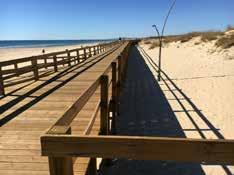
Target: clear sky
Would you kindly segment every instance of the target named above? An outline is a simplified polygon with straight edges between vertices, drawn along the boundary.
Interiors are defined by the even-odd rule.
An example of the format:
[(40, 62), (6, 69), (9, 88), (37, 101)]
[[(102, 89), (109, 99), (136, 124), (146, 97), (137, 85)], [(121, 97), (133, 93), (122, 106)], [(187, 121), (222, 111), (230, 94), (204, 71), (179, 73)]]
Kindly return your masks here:
[[(88, 39), (115, 38), (120, 36), (125, 37), (136, 37), (149, 36), (155, 34), (151, 26), (155, 24), (161, 27), (165, 16), (172, 0), (0, 0), (0, 40), (33, 39)], [(207, 30), (211, 29), (218, 30), (223, 29), (229, 24), (234, 25), (234, 0), (177, 0), (177, 3), (170, 17), (166, 31), (166, 34), (178, 34), (193, 31)]]

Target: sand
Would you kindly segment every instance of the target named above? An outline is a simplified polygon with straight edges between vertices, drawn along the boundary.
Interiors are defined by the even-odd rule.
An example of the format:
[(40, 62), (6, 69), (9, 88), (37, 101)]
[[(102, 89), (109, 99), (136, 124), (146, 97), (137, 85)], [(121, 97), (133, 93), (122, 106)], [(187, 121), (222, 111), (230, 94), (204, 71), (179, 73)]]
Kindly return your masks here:
[(85, 44), (71, 45), (63, 46), (45, 47), (27, 48), (0, 48), (0, 61), (4, 61), (9, 60), (26, 57), (35, 56), (33, 55), (38, 55), (42, 54), (42, 50), (44, 49), (46, 54), (47, 53), (61, 51), (68, 49), (72, 49), (79, 48), (82, 46), (84, 47), (90, 45), (95, 45), (95, 43), (91, 43), (93, 44)]
[[(184, 131), (186, 137), (193, 138), (215, 139), (219, 138), (234, 139), (234, 59), (234, 47), (224, 50), (215, 47), (214, 42), (203, 43), (196, 45), (195, 44), (200, 38), (195, 38), (187, 43), (171, 43), (164, 46), (162, 56), (162, 68), (178, 87), (189, 99), (190, 103), (184, 97), (176, 88), (169, 83), (174, 93), (181, 99), (180, 101), (187, 110), (187, 115), (186, 113), (170, 91), (168, 91), (165, 82), (161, 81), (160, 86), (174, 111), (176, 117)], [(209, 175), (225, 175), (234, 174), (234, 167), (226, 167), (202, 165), (205, 173)], [(158, 48), (150, 50), (150, 45), (144, 44), (143, 41), (140, 45), (152, 59), (153, 58), (158, 63)], [(152, 68), (147, 60), (146, 61), (155, 77), (157, 79), (157, 73)], [(188, 114), (191, 116), (192, 120), (188, 118)], [(195, 105), (195, 111), (191, 103)]]

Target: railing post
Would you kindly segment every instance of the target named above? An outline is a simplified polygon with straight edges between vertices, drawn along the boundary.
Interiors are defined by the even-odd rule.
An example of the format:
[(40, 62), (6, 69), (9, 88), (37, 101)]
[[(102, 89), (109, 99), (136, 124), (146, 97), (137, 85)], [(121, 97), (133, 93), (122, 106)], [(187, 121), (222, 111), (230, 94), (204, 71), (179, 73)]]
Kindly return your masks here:
[(55, 54), (53, 57), (54, 67), (54, 71), (57, 72), (58, 71), (57, 62), (57, 58)]
[(99, 44), (98, 49), (98, 54), (101, 53), (101, 46)]
[(66, 59), (62, 58), (63, 64), (63, 68), (65, 65), (64, 60)]
[(35, 81), (37, 81), (39, 78), (39, 76), (37, 64), (37, 59), (34, 59), (30, 62), (32, 62), (32, 64), (34, 76)]
[(122, 77), (124, 81), (126, 79), (127, 69), (128, 55), (128, 46), (124, 51), (123, 59), (124, 65), (123, 63)]
[(122, 65), (123, 67), (122, 62), (122, 55), (119, 55), (117, 59), (118, 59), (118, 86), (121, 86), (122, 82)]
[(45, 69), (48, 69), (47, 64), (47, 58), (44, 58)]
[(90, 46), (89, 49), (89, 57), (92, 57), (92, 51)]
[(117, 115), (118, 115), (120, 114), (119, 107), (120, 93), (122, 82), (121, 72), (122, 68), (122, 57), (120, 54), (117, 59), (118, 61), (118, 73), (117, 88), (117, 105), (116, 103), (117, 109), (116, 107)]
[(97, 53), (96, 50), (96, 46), (93, 47), (94, 51), (94, 55), (98, 54)]
[(102, 135), (108, 135), (109, 133), (108, 118), (109, 120), (108, 109), (108, 76), (106, 75), (102, 75), (100, 80), (101, 84), (101, 104), (100, 102), (101, 107), (100, 116), (101, 114), (100, 133)]
[(86, 49), (85, 47), (83, 53), (84, 51), (84, 59), (87, 59), (87, 54)]
[(69, 50), (67, 48), (66, 52), (67, 51), (68, 64), (68, 66), (71, 66), (71, 58)]
[(0, 65), (0, 95), (4, 96), (5, 94), (4, 83), (2, 71), (2, 67)]
[(102, 44), (100, 47), (100, 53), (102, 53)]
[[(100, 102), (101, 108), (100, 114), (101, 116), (100, 134), (101, 135), (109, 135), (109, 118), (108, 95), (108, 83), (109, 79), (107, 75), (102, 75), (100, 80), (101, 82), (101, 104)], [(105, 166), (107, 166), (111, 165), (112, 161), (111, 159), (107, 158), (106, 158), (102, 160), (102, 164)]]
[(117, 69), (116, 62), (112, 62), (112, 113), (111, 132), (112, 134), (116, 134), (116, 120), (117, 104), (117, 74), (116, 76)]
[(79, 50), (77, 50), (77, 63), (81, 62), (80, 61), (79, 58), (80, 60), (79, 55)]
[(19, 76), (18, 71), (18, 64), (16, 63), (14, 63), (14, 68), (16, 71), (16, 75)]
[(88, 168), (87, 175), (97, 175), (97, 163), (96, 158), (91, 158), (90, 161)]
[[(49, 165), (50, 175), (73, 175), (73, 162), (72, 157), (49, 157)], [(71, 128), (69, 128), (65, 134), (69, 134), (70, 136), (71, 132)]]

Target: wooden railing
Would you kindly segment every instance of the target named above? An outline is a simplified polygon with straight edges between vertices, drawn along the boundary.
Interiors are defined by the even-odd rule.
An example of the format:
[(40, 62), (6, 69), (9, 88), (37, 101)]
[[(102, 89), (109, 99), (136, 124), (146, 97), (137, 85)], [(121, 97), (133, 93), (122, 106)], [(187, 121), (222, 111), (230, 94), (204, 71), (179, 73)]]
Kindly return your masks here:
[[(128, 46), (125, 50), (107, 69), (100, 78), (99, 78), (82, 94), (74, 105), (57, 121), (55, 125), (51, 127), (47, 133), (41, 137), (41, 142), (42, 156), (49, 156), (50, 175), (73, 175), (72, 158), (77, 157), (91, 157), (94, 163), (97, 156), (108, 160), (112, 158), (122, 158), (142, 160), (180, 161), (185, 162), (191, 162), (211, 164), (227, 164), (234, 165), (234, 140), (218, 140), (200, 139), (178, 138), (154, 137), (124, 136), (109, 136), (115, 133), (115, 119), (118, 115), (119, 111), (119, 95), (121, 91), (121, 86), (125, 77), (127, 64), (128, 51), (130, 46)], [(75, 116), (83, 107), (100, 85), (101, 87), (100, 103), (97, 107), (83, 135), (71, 135), (71, 130), (70, 125)], [(100, 136), (95, 136), (89, 135), (96, 117), (98, 109), (101, 111), (100, 120)], [(91, 171), (93, 175), (96, 175), (96, 168), (95, 164), (92, 164)], [(108, 95), (110, 82), (112, 84), (111, 99)], [(111, 71), (111, 82), (109, 81), (110, 77), (106, 74)], [(113, 115), (110, 119), (110, 111)], [(112, 119), (111, 125), (110, 127), (110, 121)]]
[[(0, 62), (0, 96), (5, 94), (5, 88), (11, 86), (29, 81), (33, 81), (33, 80), (37, 81), (41, 77), (47, 75), (41, 70), (45, 70), (53, 72), (57, 72), (59, 67), (71, 66), (75, 64), (78, 64), (83, 61), (90, 57), (104, 52), (109, 48), (114, 46), (120, 43), (117, 41), (115, 42), (107, 43), (96, 45), (85, 47), (57, 52), (50, 53), (36, 56), (28, 57), (6, 61)], [(31, 74), (23, 78), (16, 78), (24, 74)]]
[[(52, 136), (61, 135), (71, 135), (71, 129), (70, 125), (76, 116), (82, 109), (85, 105), (98, 89), (100, 89), (100, 95), (99, 102), (95, 109), (87, 127), (82, 135), (89, 135), (92, 129), (93, 125), (95, 121), (98, 116), (98, 112), (100, 112), (100, 129), (99, 134), (104, 135), (115, 134), (115, 118), (119, 112), (118, 102), (121, 90), (121, 85), (124, 80), (126, 74), (128, 51), (130, 47), (130, 43), (128, 43), (124, 50), (117, 58), (113, 58), (112, 62), (106, 69), (101, 76), (92, 83), (92, 85), (85, 90), (84, 93), (79, 96), (77, 101), (70, 107), (46, 133), (46, 135), (54, 135)], [(63, 157), (53, 156), (49, 156), (49, 160), (50, 174), (52, 175), (58, 174), (69, 175), (73, 174), (73, 164), (72, 157), (67, 156)], [(90, 164), (94, 166), (89, 168), (94, 169), (94, 173), (96, 171), (95, 164)], [(96, 162), (95, 158), (90, 159), (95, 162)], [(42, 145), (43, 149), (45, 147)], [(110, 113), (112, 114), (110, 117)]]

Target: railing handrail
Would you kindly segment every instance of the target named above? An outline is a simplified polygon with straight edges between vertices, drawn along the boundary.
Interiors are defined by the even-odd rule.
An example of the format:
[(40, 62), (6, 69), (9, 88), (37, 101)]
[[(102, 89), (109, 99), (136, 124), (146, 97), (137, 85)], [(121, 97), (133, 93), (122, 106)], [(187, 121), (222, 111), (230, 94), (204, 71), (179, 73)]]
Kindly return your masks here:
[[(204, 139), (184, 138), (137, 136), (103, 136), (61, 135), (46, 135), (41, 137), (42, 149), (42, 156), (53, 156), (64, 157), (68, 156), (81, 157), (91, 157), (114, 158), (122, 158), (140, 160), (149, 160), (172, 161), (190, 162), (212, 164), (223, 164), (234, 165), (234, 160), (233, 156), (234, 150), (234, 140), (214, 139)], [(70, 145), (67, 148), (66, 145)]]
[[(127, 58), (127, 53), (131, 43), (129, 42), (124, 44), (124, 48), (122, 48), (120, 55), (114, 54), (112, 60), (110, 60), (110, 64), (108, 64), (93, 83), (87, 87), (85, 91), (80, 94), (78, 98), (69, 109), (65, 112), (63, 116), (58, 119), (55, 123), (44, 135), (54, 135), (52, 136), (61, 135), (68, 135), (72, 133), (71, 124), (74, 119), (87, 103), (100, 86), (100, 96), (87, 126), (86, 127), (83, 132), (83, 135), (89, 135), (92, 130), (99, 113), (100, 121), (98, 130), (95, 130), (95, 134), (97, 132), (102, 135), (107, 135), (112, 132), (115, 133), (115, 118), (119, 112), (118, 101), (121, 88), (120, 87), (120, 81), (124, 80), (123, 76), (126, 74)], [(72, 157), (63, 157), (61, 158), (50, 156), (49, 159), (50, 174), (53, 175), (58, 173), (60, 175), (73, 175)], [(96, 164), (89, 165), (89, 170), (92, 169), (92, 172), (96, 172)], [(92, 161), (96, 162), (96, 158), (91, 158), (91, 162)], [(111, 70), (111, 79), (109, 83), (109, 76)], [(112, 116), (110, 118), (110, 112), (112, 112)], [(110, 89), (112, 94), (109, 96)], [(110, 127), (110, 120), (112, 121)], [(112, 85), (112, 88), (109, 87)]]
[(66, 111), (47, 132), (47, 134), (65, 134), (69, 128), (71, 123), (75, 117), (83, 108), (87, 102), (95, 92), (99, 86), (100, 84), (100, 76), (97, 80), (92, 83), (92, 85), (87, 88), (78, 98), (74, 104), (67, 110)]
[(75, 52), (75, 51), (87, 49), (91, 47), (91, 48), (99, 46), (103, 46), (111, 44), (117, 42), (115, 41), (113, 42), (105, 43), (94, 45), (82, 47), (74, 49), (67, 50), (69, 49), (62, 51), (52, 52), (44, 54), (42, 54), (26, 57), (13, 59), (4, 61), (0, 61), (0, 67), (7, 66), (17, 63), (28, 62), (34, 59), (40, 59), (42, 57), (46, 57), (58, 55), (65, 54), (68, 52)]
[[(72, 105), (69, 109), (66, 110), (66, 111), (55, 123), (46, 133), (49, 134), (65, 134), (70, 127), (70, 125), (73, 120), (76, 116), (82, 109), (98, 88), (101, 84), (101, 77), (104, 75), (108, 74), (112, 67), (112, 62), (116, 62), (118, 58), (118, 56), (116, 56), (112, 61), (104, 70), (100, 77), (99, 77), (88, 87), (86, 89), (77, 99)], [(111, 82), (110, 84), (112, 83), (112, 79), (110, 82)]]
[[(11, 78), (18, 77), (21, 75), (32, 72), (33, 74), (34, 80), (37, 81), (41, 76), (39, 70), (42, 69), (48, 69), (48, 67), (54, 67), (54, 71), (57, 72), (58, 70), (58, 66), (65, 66), (67, 63), (69, 67), (73, 64), (79, 64), (80, 62), (85, 60), (90, 57), (98, 54), (105, 51), (108, 48), (110, 48), (116, 45), (120, 44), (120, 42), (116, 41), (113, 42), (100, 44), (96, 45), (88, 46), (80, 48), (68, 50), (58, 52), (54, 52), (46, 54), (22, 58), (11, 60), (0, 62), (0, 95), (5, 95), (5, 87), (9, 87), (13, 84), (17, 84), (17, 79), (12, 82), (8, 83), (5, 85), (4, 81)], [(18, 84), (23, 83), (28, 81), (28, 79), (23, 80), (25, 81), (18, 81)], [(22, 64), (23, 63), (28, 63), (24, 65), (19, 67), (18, 64)], [(71, 55), (72, 52), (76, 52), (75, 55)], [(78, 52), (83, 49), (83, 53)], [(9, 68), (9, 66), (14, 66), (13, 68)]]
[[(57, 170), (59, 175), (73, 175), (72, 161), (72, 157), (88, 157), (94, 160), (96, 157), (107, 158), (106, 161), (110, 158), (123, 158), (139, 160), (154, 160), (165, 161), (188, 162), (212, 164), (223, 164), (234, 165), (234, 160), (233, 156), (234, 150), (234, 140), (214, 139), (174, 138), (176, 137), (155, 137), (133, 136), (109, 136), (105, 133), (101, 136), (92, 136), (88, 135), (92, 124), (94, 123), (96, 112), (99, 108), (100, 105), (105, 108), (107, 100), (106, 100), (104, 105), (101, 100), (95, 108), (95, 112), (91, 118), (90, 122), (83, 135), (71, 135), (70, 128), (66, 133), (59, 135), (47, 133), (41, 137), (42, 156), (48, 156), (50, 160), (53, 160), (53, 168), (50, 164), (52, 170)], [(105, 82), (103, 87), (101, 89), (101, 98), (104, 94), (104, 100), (108, 98), (108, 79), (107, 75), (102, 75), (102, 81), (99, 76), (99, 83)], [(127, 64), (122, 62), (118, 59), (118, 84), (122, 77), (122, 64)], [(91, 167), (93, 174), (96, 174), (96, 166)], [(107, 73), (110, 68), (110, 64), (105, 71)], [(105, 110), (108, 110), (108, 106)], [(60, 165), (64, 165), (61, 168)], [(63, 170), (65, 171), (58, 171)]]

